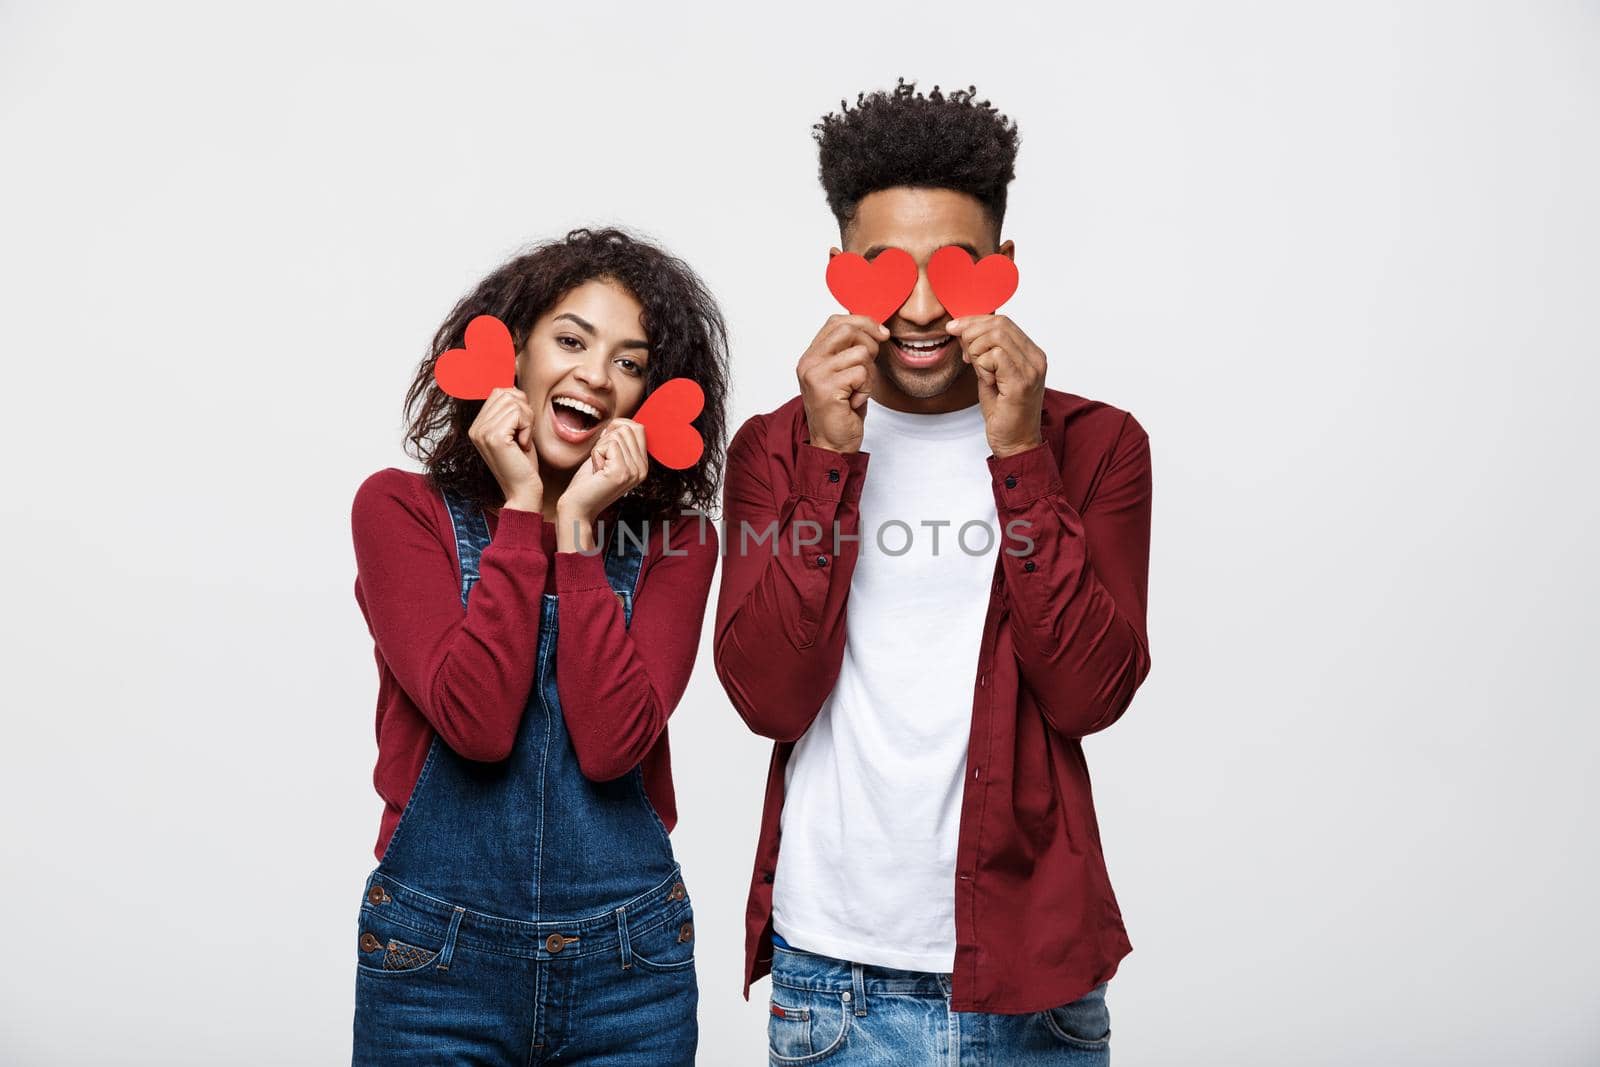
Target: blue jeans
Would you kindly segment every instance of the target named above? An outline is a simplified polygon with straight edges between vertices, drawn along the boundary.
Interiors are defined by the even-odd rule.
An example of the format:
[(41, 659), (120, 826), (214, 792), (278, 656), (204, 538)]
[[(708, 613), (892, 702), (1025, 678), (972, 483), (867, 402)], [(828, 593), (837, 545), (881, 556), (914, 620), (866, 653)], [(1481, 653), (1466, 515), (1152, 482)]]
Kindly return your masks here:
[(1108, 983), (1102, 983), (1080, 999), (1044, 1011), (1015, 1015), (951, 1011), (949, 975), (857, 964), (775, 944), (771, 975), (772, 989), (768, 1028), (770, 1064), (783, 1067), (828, 1063), (829, 1067), (913, 1067), (1028, 1067), (1032, 1065), (1071, 1065), (1075, 1067), (1108, 1067), (1110, 1024), (1105, 998)]
[(562, 923), (529, 924), (480, 913), (437, 900), (378, 874), (370, 882), (361, 917), (363, 950), (357, 965), (354, 1065), (458, 1063), (524, 1065), (549, 1061), (627, 1067), (693, 1065), (697, 1041), (697, 999), (691, 905), (678, 881), (658, 886), (610, 913)]

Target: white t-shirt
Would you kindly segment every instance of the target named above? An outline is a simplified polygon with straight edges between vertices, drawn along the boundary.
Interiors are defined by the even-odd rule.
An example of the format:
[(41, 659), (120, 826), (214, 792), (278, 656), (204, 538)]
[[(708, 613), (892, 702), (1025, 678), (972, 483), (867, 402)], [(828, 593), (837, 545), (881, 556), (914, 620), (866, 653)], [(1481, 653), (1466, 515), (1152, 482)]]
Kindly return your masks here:
[(951, 972), (955, 953), (954, 898), (955, 862), (978, 658), (1000, 537), (980, 406), (934, 415), (898, 412), (869, 399), (861, 448), (870, 454), (859, 504), (861, 539), (847, 604), (846, 640), (838, 682), (810, 728), (797, 742), (787, 765), (781, 843), (773, 890), (773, 925), (792, 946), (856, 962), (920, 971)]

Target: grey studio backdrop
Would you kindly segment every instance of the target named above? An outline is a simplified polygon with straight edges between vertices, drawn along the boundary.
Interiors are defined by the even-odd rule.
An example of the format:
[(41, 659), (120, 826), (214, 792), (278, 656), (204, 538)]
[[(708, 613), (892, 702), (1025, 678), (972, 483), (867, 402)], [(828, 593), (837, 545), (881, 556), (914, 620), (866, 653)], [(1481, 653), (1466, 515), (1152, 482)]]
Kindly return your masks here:
[[(1153, 671), (1124, 720), (1086, 743), (1110, 871), (1135, 947), (1109, 989), (1117, 1064), (1594, 1064), (1600, 1061), (1595, 769), (1593, 489), (1600, 102), (1600, 11), (1595, 4), (805, 5), (784, 8), (4, 3), (0, 8), (0, 282), (10, 434), (4, 468), (4, 549), (0, 1061), (9, 1064), (337, 1064), (349, 1058), (356, 906), (376, 833), (373, 648), (353, 599), (348, 507), (361, 478), (402, 456), (400, 398), (435, 326), (466, 287), (526, 241), (587, 223), (624, 223), (682, 253), (719, 295), (733, 328), (735, 423), (794, 394), (794, 360), (833, 306), (821, 275), (834, 232), (819, 190), (809, 125), (843, 96), (908, 77), (979, 89), (1020, 122), (1024, 140), (1006, 230), (1017, 242), (1023, 284), (1007, 310), (1049, 353), (1049, 384), (1133, 410), (1153, 439), (1155, 498), (1149, 608)], [(711, 670), (709, 616), (695, 676), (671, 724), (682, 819), (674, 840), (696, 902), (703, 1064), (763, 1063), (767, 983), (740, 999), (743, 913), (769, 745), (745, 731)]]

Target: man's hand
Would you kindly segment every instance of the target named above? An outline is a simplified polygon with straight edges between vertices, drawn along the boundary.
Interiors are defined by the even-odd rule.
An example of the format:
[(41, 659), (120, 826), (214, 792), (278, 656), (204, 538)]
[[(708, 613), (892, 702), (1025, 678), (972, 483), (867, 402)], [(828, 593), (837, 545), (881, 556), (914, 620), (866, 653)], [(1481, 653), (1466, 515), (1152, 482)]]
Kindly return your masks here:
[(945, 328), (960, 339), (963, 360), (973, 365), (978, 381), (979, 402), (985, 420), (986, 434), (992, 454), (999, 459), (1022, 452), (1041, 444), (1040, 424), (1047, 366), (1046, 355), (1006, 315), (990, 314), (951, 320)]
[(830, 316), (797, 364), (797, 375), (813, 445), (842, 453), (858, 452), (862, 440), (865, 403), (877, 382), (876, 359), (880, 344), (889, 337), (889, 330), (866, 316), (837, 314)]

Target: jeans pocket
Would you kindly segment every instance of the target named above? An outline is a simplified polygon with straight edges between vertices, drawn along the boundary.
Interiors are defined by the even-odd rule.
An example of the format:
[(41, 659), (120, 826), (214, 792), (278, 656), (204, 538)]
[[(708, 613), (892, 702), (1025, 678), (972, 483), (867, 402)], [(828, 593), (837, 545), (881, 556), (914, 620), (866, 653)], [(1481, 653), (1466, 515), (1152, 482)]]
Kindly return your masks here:
[(457, 908), (447, 928), (439, 929), (432, 919), (398, 908), (393, 898), (385, 898), (383, 904), (363, 903), (358, 921), (357, 940), (357, 969), (359, 974), (386, 977), (396, 977), (448, 971), (453, 957), (463, 909)]
[(694, 963), (694, 928), (692, 908), (686, 901), (682, 908), (676, 911), (667, 919), (639, 935), (629, 935), (629, 945), (632, 962), (647, 971), (666, 972), (678, 972), (692, 967)]
[(843, 1049), (852, 1021), (852, 1013), (841, 992), (802, 989), (773, 984), (768, 1020), (769, 1057), (772, 1064), (797, 1066), (817, 1063)]
[(1104, 998), (1109, 984), (1103, 982), (1079, 999), (1066, 1004), (1044, 1010), (1040, 1015), (1047, 1028), (1058, 1040), (1077, 1048), (1102, 1049), (1108, 1046), (1111, 1033), (1109, 1011)]

